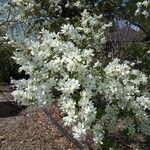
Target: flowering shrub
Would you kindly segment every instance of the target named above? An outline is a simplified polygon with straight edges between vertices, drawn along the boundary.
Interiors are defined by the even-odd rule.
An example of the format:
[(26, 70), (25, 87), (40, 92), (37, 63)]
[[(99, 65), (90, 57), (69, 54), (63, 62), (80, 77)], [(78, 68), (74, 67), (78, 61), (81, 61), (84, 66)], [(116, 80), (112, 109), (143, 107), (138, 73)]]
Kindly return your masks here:
[(27, 80), (11, 81), (15, 84), (16, 89), (13, 93), (16, 100), (22, 102), (26, 105), (46, 106), (56, 100), (61, 110), (64, 115), (63, 120), (65, 125), (71, 127), (73, 134), (76, 139), (84, 141), (90, 129), (93, 133), (93, 141), (97, 144), (103, 144), (103, 139), (106, 132), (114, 132), (118, 122), (121, 119), (124, 125), (124, 130), (127, 130), (129, 135), (133, 135), (137, 132), (141, 132), (146, 135), (150, 135), (150, 117), (146, 110), (150, 110), (150, 103), (149, 94), (144, 87), (146, 87), (147, 79), (146, 75), (135, 69), (130, 62), (126, 61), (123, 62), (117, 58), (113, 60), (107, 66), (101, 59), (101, 46), (105, 41), (105, 32), (107, 28), (111, 26), (111, 23), (106, 24), (101, 21), (102, 16), (92, 15), (85, 9), (82, 14), (80, 23), (75, 26), (71, 24), (63, 24), (59, 32), (50, 32), (44, 29), (41, 32), (37, 40), (23, 39), (19, 41), (18, 39), (17, 47), (18, 47), (14, 53), (14, 58), (19, 65), (21, 65), (20, 70), (24, 70), (31, 77)]

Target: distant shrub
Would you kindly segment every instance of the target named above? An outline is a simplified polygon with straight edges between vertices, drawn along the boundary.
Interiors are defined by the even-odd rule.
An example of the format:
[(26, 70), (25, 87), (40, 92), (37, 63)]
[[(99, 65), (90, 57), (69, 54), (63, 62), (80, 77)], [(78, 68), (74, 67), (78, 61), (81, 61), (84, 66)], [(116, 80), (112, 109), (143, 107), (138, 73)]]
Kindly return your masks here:
[(23, 72), (19, 73), (18, 72), (19, 65), (15, 63), (15, 61), (11, 58), (13, 54), (14, 48), (10, 46), (2, 45), (1, 43), (0, 50), (0, 83), (9, 83), (11, 78), (11, 77), (15, 79), (19, 79), (25, 77), (24, 73)]
[(120, 53), (123, 53), (118, 55), (120, 55), (120, 59), (121, 58), (134, 62), (136, 64), (135, 67), (140, 70), (144, 72), (145, 74), (150, 75), (150, 58), (149, 47), (149, 43), (141, 43), (143, 42), (137, 44), (137, 43), (128, 44), (130, 45), (123, 47), (120, 49)]

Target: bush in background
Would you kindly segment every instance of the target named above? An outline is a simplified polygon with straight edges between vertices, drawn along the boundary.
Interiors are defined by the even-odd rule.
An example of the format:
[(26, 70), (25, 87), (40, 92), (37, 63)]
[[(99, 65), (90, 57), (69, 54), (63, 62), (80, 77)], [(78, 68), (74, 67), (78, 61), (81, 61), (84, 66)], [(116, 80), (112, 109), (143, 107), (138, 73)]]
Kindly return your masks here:
[(8, 45), (1, 44), (0, 49), (0, 83), (9, 83), (11, 79), (11, 77), (15, 79), (19, 79), (25, 77), (25, 76), (24, 72), (18, 73), (18, 71), (19, 65), (15, 63), (15, 62), (11, 57), (13, 54), (14, 48)]

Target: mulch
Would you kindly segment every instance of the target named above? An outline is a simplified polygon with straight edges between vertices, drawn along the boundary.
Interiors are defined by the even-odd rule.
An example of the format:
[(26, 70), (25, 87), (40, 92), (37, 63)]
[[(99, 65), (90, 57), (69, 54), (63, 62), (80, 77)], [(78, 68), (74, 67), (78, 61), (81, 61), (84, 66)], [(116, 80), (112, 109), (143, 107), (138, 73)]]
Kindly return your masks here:
[[(37, 109), (32, 112), (28, 112), (27, 110), (23, 110), (19, 115), (15, 116), (0, 118), (0, 150), (77, 150), (78, 148), (65, 137), (50, 121), (49, 123), (47, 118), (41, 109)], [(0, 97), (0, 101), (6, 101), (13, 100), (13, 98), (11, 94), (11, 89), (9, 86), (1, 87)], [(53, 104), (49, 109), (50, 112), (55, 119), (61, 124), (62, 124), (62, 117), (56, 104)]]

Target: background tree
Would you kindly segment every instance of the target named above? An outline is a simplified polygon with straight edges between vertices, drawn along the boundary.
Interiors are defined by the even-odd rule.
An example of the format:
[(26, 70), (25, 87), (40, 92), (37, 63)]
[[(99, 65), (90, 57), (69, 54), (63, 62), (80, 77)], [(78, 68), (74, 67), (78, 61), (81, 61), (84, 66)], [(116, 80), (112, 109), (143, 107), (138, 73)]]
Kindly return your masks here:
[[(109, 19), (113, 21), (114, 19), (117, 20), (124, 20), (136, 26), (141, 30), (143, 31), (146, 36), (146, 39), (144, 40), (149, 40), (150, 34), (150, 30), (149, 26), (150, 22), (149, 20), (150, 20), (149, 16), (145, 17), (141, 14), (142, 15), (135, 15), (135, 13), (137, 9), (137, 3), (140, 2), (137, 0), (114, 0), (116, 1), (110, 0), (100, 0), (102, 1), (98, 1), (97, 5), (97, 9), (102, 13)], [(147, 10), (150, 10), (150, 4), (149, 0), (148, 3)], [(141, 2), (143, 2), (144, 1), (140, 1)]]

